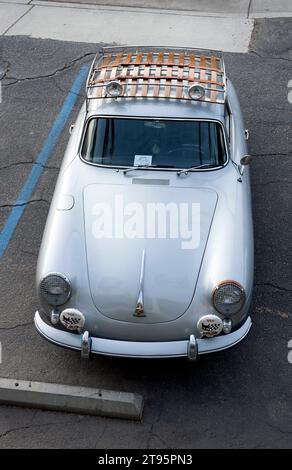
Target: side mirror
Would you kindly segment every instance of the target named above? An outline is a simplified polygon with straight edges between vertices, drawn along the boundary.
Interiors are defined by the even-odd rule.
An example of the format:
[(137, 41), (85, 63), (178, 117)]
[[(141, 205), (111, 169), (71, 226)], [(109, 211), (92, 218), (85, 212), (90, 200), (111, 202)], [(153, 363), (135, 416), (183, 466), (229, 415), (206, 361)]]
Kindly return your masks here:
[(243, 156), (240, 160), (240, 165), (242, 166), (246, 166), (250, 164), (252, 160), (253, 157), (250, 155), (247, 155)]
[(69, 134), (71, 135), (73, 131), (75, 124), (71, 124), (69, 128)]

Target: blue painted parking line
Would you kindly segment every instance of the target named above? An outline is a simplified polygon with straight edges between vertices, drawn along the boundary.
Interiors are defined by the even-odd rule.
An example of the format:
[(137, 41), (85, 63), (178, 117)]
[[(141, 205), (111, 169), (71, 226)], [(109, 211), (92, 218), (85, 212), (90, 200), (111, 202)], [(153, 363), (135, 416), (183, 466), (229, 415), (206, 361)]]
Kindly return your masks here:
[(80, 70), (55, 121), (47, 138), (38, 156), (26, 181), (23, 186), (6, 222), (4, 227), (0, 234), (0, 259), (1, 259), (5, 251), (22, 216), (26, 206), (33, 192), (44, 169), (46, 163), (51, 155), (54, 148), (58, 140), (66, 122), (76, 102), (80, 90), (88, 72), (88, 66), (83, 65)]

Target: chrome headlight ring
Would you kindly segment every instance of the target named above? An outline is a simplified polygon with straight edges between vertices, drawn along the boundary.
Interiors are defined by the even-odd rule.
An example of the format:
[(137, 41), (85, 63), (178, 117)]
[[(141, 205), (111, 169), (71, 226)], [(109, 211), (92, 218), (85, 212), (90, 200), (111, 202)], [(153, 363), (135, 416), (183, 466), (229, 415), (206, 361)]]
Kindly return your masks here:
[(246, 298), (245, 290), (238, 282), (234, 281), (226, 280), (217, 285), (214, 290), (213, 295), (213, 304), (216, 310), (223, 315), (228, 317), (233, 315), (237, 313), (241, 310), (244, 305)]
[(45, 275), (42, 279), (40, 283), (39, 288), (40, 296), (50, 305), (56, 307), (64, 304), (68, 301), (71, 296), (71, 285), (69, 280), (65, 275), (56, 272), (52, 272)]

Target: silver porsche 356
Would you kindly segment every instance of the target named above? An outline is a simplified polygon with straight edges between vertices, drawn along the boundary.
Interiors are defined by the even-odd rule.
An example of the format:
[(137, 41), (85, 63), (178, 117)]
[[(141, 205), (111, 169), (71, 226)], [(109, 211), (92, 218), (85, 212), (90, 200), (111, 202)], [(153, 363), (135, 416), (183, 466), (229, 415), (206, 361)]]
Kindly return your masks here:
[(49, 213), (39, 255), (36, 279), (40, 308), (35, 315), (35, 326), (41, 335), (54, 344), (81, 351), (83, 358), (93, 353), (116, 356), (154, 358), (185, 356), (195, 360), (197, 355), (223, 350), (241, 341), (252, 327), (249, 312), (253, 282), (253, 228), (247, 146), (248, 131), (244, 128), (239, 102), (231, 81), (227, 79), (222, 55), (194, 49), (178, 50), (127, 47), (123, 48), (104, 48), (93, 61), (86, 84), (86, 99), (74, 126), (59, 175)]

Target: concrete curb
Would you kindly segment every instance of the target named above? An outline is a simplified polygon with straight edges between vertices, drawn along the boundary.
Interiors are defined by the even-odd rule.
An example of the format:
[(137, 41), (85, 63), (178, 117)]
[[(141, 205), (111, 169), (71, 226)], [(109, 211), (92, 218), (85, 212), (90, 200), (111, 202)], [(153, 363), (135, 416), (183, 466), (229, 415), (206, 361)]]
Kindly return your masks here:
[(4, 378), (0, 378), (0, 404), (22, 406), (50, 410), (75, 413), (136, 420), (141, 420), (143, 411), (143, 397), (137, 394), (84, 387), (38, 382), (34, 382)]

